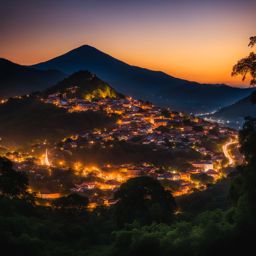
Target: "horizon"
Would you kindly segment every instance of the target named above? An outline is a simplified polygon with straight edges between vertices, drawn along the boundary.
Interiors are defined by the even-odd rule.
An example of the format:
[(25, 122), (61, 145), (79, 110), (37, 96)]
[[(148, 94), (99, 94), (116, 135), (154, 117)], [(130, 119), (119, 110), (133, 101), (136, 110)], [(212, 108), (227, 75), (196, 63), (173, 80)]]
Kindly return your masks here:
[[(140, 68), (149, 70), (155, 72), (161, 72), (165, 74), (174, 78), (181, 79), (191, 82), (199, 83), (203, 85), (204, 84), (210, 84), (218, 86), (226, 86), (243, 89), (249, 88), (253, 88), (248, 84), (248, 81), (242, 82), (239, 84), (232, 84), (221, 82), (217, 83), (219, 82), (213, 83), (215, 82), (200, 82), (192, 79), (190, 80), (183, 77), (178, 77), (168, 73), (162, 70), (160, 70), (149, 68), (146, 67), (133, 65), (132, 63), (127, 63), (126, 61), (116, 58), (118, 57), (113, 56), (106, 52), (104, 52), (94, 46), (86, 44), (84, 44), (77, 47), (66, 51), (67, 52), (61, 53), (57, 56), (53, 56), (52, 58), (38, 62), (30, 64), (17, 63), (10, 59), (0, 57), (0, 59), (4, 59), (13, 63), (20, 65), (29, 66), (27, 67), (37, 64), (43, 63), (53, 59), (57, 58), (75, 50), (84, 47), (90, 47), (95, 49), (103, 54), (105, 54), (113, 58), (130, 66), (132, 66)], [(90, 70), (87, 71), (91, 72)]]
[(192, 2), (185, 0), (180, 2), (172, 1), (165, 1), (160, 4), (153, 0), (149, 1), (132, 1), (128, 3), (121, 3), (114, 0), (108, 2), (96, 1), (62, 1), (61, 5), (47, 1), (32, 1), (28, 0), (21, 3), (16, 0), (3, 3), (0, 11), (3, 22), (0, 28), (0, 32), (3, 39), (0, 50), (1, 57), (22, 65), (30, 65), (45, 61), (65, 53), (82, 45), (89, 45), (128, 64), (162, 72), (172, 76), (201, 83), (226, 84), (233, 86), (248, 86), (248, 81), (242, 82), (240, 77), (231, 77), (232, 66), (242, 57), (248, 54), (252, 50), (247, 47), (249, 38), (255, 32), (253, 26), (255, 20), (254, 13), (256, 3), (250, 0), (242, 1), (205, 1), (196, 0)]

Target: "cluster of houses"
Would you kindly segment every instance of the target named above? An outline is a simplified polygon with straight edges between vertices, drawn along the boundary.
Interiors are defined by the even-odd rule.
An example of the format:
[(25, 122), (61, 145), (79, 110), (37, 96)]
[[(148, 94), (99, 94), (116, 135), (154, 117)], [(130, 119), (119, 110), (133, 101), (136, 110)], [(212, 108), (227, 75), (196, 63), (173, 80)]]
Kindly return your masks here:
[[(222, 177), (222, 162), (225, 158), (223, 152), (217, 148), (207, 147), (207, 141), (220, 146), (231, 137), (236, 135), (235, 131), (215, 123), (208, 122), (202, 119), (182, 113), (173, 111), (169, 109), (158, 107), (150, 103), (137, 100), (130, 97), (126, 97), (117, 99), (104, 98), (91, 101), (84, 99), (70, 98), (66, 98), (59, 93), (55, 93), (42, 100), (46, 103), (54, 104), (59, 107), (67, 109), (69, 112), (86, 111), (105, 111), (108, 115), (116, 114), (118, 117), (115, 125), (112, 128), (98, 129), (91, 131), (82, 131), (65, 139), (53, 150), (71, 150), (77, 148), (89, 148), (96, 143), (100, 145), (104, 148), (106, 144), (114, 140), (123, 141), (133, 144), (140, 143), (138, 144), (150, 145), (155, 148), (172, 152), (178, 151), (183, 152), (193, 150), (201, 154), (202, 160), (190, 162), (190, 167), (183, 170), (176, 170), (172, 167), (161, 170), (150, 162), (137, 165), (126, 163), (116, 166), (111, 165), (98, 167), (91, 170), (84, 166), (80, 168), (83, 172), (82, 175), (86, 178), (88, 175), (88, 180), (84, 179), (82, 183), (74, 185), (73, 191), (84, 193), (88, 194), (93, 207), (100, 204), (111, 204), (113, 201), (113, 192), (119, 187), (121, 183), (132, 177), (143, 175), (149, 175), (157, 179), (176, 196), (191, 193), (196, 190), (201, 190), (206, 188), (207, 184), (199, 175), (205, 175), (215, 182)], [(18, 155), (13, 156), (13, 158), (19, 160), (19, 165), (22, 165)]]

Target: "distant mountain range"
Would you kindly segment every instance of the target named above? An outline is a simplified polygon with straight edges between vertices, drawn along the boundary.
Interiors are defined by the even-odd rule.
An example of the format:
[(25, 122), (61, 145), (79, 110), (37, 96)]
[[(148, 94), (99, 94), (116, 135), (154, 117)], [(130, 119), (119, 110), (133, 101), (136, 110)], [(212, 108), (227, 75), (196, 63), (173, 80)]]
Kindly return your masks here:
[(29, 67), (17, 65), (6, 60), (1, 59), (0, 74), (0, 85), (1, 87), (0, 96), (12, 96), (18, 94), (23, 94), (28, 92), (41, 90), (55, 84), (65, 76), (81, 70), (87, 70), (95, 74), (121, 93), (135, 97), (139, 99), (150, 101), (161, 106), (168, 106), (175, 110), (197, 113), (200, 112), (209, 112), (231, 104), (247, 96), (251, 93), (252, 89), (243, 89), (235, 88), (225, 85), (202, 84), (181, 79), (176, 78), (159, 71), (154, 71), (130, 65), (112, 57), (90, 46), (84, 45), (65, 54), (45, 62), (40, 63)]
[(252, 117), (256, 117), (256, 105), (252, 103), (251, 98), (253, 94), (256, 94), (254, 93), (251, 95), (246, 97), (236, 102), (235, 103), (221, 109), (212, 115), (208, 116), (225, 122), (230, 126), (236, 128), (241, 128), (242, 125), (244, 121), (244, 117), (250, 116)]
[(156, 104), (164, 106), (169, 106), (176, 110), (180, 110), (188, 112), (200, 112), (211, 111), (230, 104), (250, 94), (251, 89), (242, 89), (234, 88), (224, 85), (201, 84), (172, 77), (162, 72), (154, 71), (134, 66), (129, 65), (102, 52), (90, 46), (84, 45), (65, 54), (45, 62), (32, 66), (35, 68), (44, 70), (51, 69), (57, 69), (68, 75), (79, 70), (88, 70), (97, 75), (102, 79), (110, 84), (116, 89), (122, 93), (133, 96), (139, 99), (148, 100)]
[(21, 95), (35, 91), (44, 89), (54, 84), (58, 81), (64, 78), (66, 76), (62, 72), (55, 70), (38, 70), (34, 68), (20, 65), (16, 64), (5, 59), (0, 59), (0, 98), (16, 96), (17, 95)]

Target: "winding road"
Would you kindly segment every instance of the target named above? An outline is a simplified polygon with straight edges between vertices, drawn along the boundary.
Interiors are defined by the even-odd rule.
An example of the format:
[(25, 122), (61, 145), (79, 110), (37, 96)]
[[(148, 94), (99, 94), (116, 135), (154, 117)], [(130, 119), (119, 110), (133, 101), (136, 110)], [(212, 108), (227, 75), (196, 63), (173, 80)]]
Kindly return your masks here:
[(228, 160), (228, 165), (230, 166), (234, 165), (235, 161), (232, 155), (229, 150), (229, 147), (235, 144), (238, 144), (238, 141), (234, 139), (231, 139), (231, 140), (227, 142), (227, 143), (222, 146), (222, 149), (225, 156)]

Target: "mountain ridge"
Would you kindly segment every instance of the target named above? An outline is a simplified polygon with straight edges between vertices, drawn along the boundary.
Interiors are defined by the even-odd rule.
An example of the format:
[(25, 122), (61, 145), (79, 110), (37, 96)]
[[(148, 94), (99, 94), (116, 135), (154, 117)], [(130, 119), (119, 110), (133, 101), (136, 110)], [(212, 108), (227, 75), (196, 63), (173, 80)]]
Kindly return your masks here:
[[(223, 83), (201, 83), (194, 80), (189, 80), (178, 77), (176, 77), (163, 71), (159, 70), (154, 70), (149, 68), (145, 68), (140, 66), (129, 64), (126, 62), (122, 60), (120, 60), (115, 57), (111, 56), (111, 55), (100, 50), (93, 46), (86, 44), (85, 44), (78, 47), (68, 51), (65, 53), (59, 55), (59, 56), (51, 58), (50, 60), (52, 60), (56, 59), (62, 56), (70, 53), (74, 51), (77, 51), (85, 49), (90, 49), (96, 52), (99, 52), (104, 55), (111, 58), (116, 60), (117, 62), (121, 62), (126, 65), (128, 65), (135, 68), (139, 68), (144, 70), (161, 74), (172, 78), (175, 79), (184, 81), (198, 84), (199, 85), (208, 85), (216, 87), (222, 87), (222, 86), (239, 89), (248, 89), (250, 88), (235, 87), (231, 85)], [(30, 65), (30, 67), (36, 66), (45, 63), (49, 61), (48, 59), (47, 61), (43, 61), (36, 64)]]
[(61, 72), (53, 69), (47, 70), (39, 70), (35, 68), (18, 64), (4, 58), (0, 58), (0, 97), (6, 98), (33, 92), (33, 91), (37, 91), (46, 88), (59, 80), (63, 79), (65, 75)]
[[(91, 46), (87, 44), (84, 44), (65, 53), (61, 54), (58, 56), (51, 59), (50, 60), (53, 60), (70, 53), (76, 52), (74, 51), (86, 50), (88, 49), (93, 51), (96, 53), (101, 53), (101, 54), (111, 58), (115, 60), (117, 62), (121, 63), (125, 65), (129, 65), (131, 67), (143, 69), (143, 70), (157, 73), (170, 77), (181, 80), (185, 81), (189, 81), (187, 80), (181, 78), (177, 78), (164, 72), (160, 70), (153, 70), (151, 69), (138, 66), (129, 64), (122, 60), (120, 60), (100, 50), (95, 47)], [(33, 65), (31, 65), (32, 67), (35, 66), (48, 62), (49, 60), (46, 61), (43, 61)], [(195, 81), (190, 81), (191, 82), (197, 82)]]
[(196, 113), (212, 111), (224, 106), (228, 105), (250, 94), (251, 90), (247, 89), (236, 88), (226, 85), (202, 84), (173, 77), (161, 71), (155, 71), (135, 66), (130, 65), (111, 56), (89, 45), (84, 45), (49, 60), (32, 66), (42, 70), (49, 69), (56, 69), (68, 74), (81, 70), (87, 70), (95, 74), (108, 83), (121, 93), (141, 99), (150, 101), (161, 106), (169, 106), (176, 110)]
[(256, 93), (254, 91), (252, 94), (230, 105), (224, 107), (219, 110), (210, 116), (212, 118), (221, 120), (225, 122), (230, 126), (236, 128), (241, 128), (244, 122), (244, 118), (248, 116), (255, 117), (256, 117), (256, 105), (252, 103), (251, 99), (253, 95), (255, 97)]

